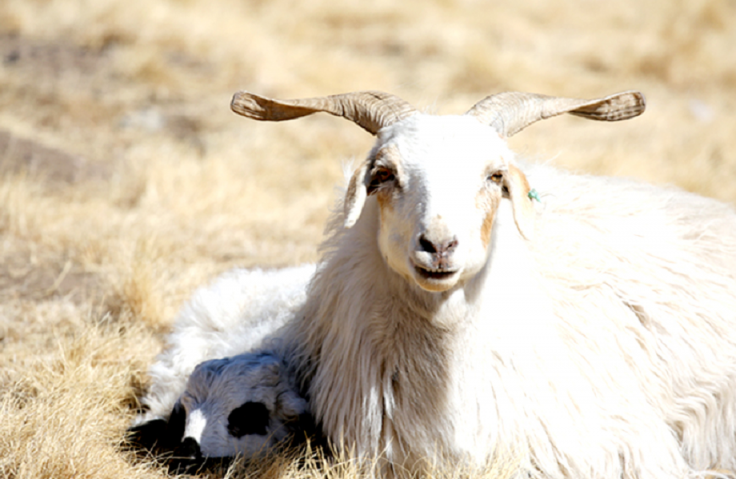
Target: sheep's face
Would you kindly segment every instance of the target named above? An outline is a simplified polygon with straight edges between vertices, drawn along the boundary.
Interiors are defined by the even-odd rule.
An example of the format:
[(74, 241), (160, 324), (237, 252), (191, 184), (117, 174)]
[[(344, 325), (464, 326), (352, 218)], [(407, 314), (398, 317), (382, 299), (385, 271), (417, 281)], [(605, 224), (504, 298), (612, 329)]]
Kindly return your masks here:
[(282, 364), (278, 358), (269, 354), (244, 354), (236, 357), (206, 361), (197, 366), (189, 378), (186, 391), (182, 394), (170, 421), (183, 421), (183, 435), (179, 455), (192, 459), (235, 456), (241, 454), (250, 457), (266, 452), (290, 437), (303, 436), (312, 432), (311, 418), (307, 412), (306, 402), (292, 387), (293, 382), (287, 378)]
[(533, 212), (526, 178), (511, 161), (513, 155), (505, 143), (494, 130), (469, 116), (433, 116), (417, 114), (381, 130), (377, 144), (366, 162), (354, 173), (346, 198), (346, 225), (357, 219), (365, 196), (375, 196), (380, 212), (378, 239), (379, 248), (388, 265), (396, 272), (425, 290), (435, 292), (446, 291), (476, 275), (487, 261), (496, 211), (501, 201), (511, 201), (517, 225), (524, 235), (528, 236)]

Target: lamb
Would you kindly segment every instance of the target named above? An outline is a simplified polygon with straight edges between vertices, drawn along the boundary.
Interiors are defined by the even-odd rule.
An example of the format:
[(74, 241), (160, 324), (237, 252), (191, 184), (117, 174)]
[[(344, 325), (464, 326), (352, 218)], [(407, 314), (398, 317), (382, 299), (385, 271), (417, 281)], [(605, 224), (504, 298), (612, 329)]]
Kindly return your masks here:
[[(308, 413), (294, 381), (294, 375), (285, 369), (282, 358), (268, 351), (278, 339), (271, 338), (305, 302), (307, 284), (315, 270), (314, 264), (268, 271), (259, 269), (235, 269), (220, 276), (212, 284), (197, 290), (181, 311), (168, 338), (168, 346), (150, 368), (151, 387), (141, 401), (144, 411), (134, 419), (131, 429), (132, 442), (149, 449), (156, 445), (161, 450), (174, 451), (186, 457), (228, 457), (243, 454), (249, 457), (266, 452), (282, 442), (288, 436), (314, 433), (314, 427), (308, 427)], [(235, 410), (242, 412), (249, 407), (256, 416), (253, 421), (264, 426), (253, 433), (240, 434), (245, 428), (225, 429)], [(207, 427), (196, 428), (191, 413), (198, 410), (208, 421)], [(248, 402), (254, 404), (243, 409)]]
[(241, 454), (250, 458), (265, 454), (286, 443), (298, 443), (318, 434), (305, 400), (299, 393), (294, 376), (287, 371), (282, 359), (269, 352), (242, 354), (234, 357), (205, 361), (196, 367), (189, 378), (186, 389), (177, 402), (168, 427), (183, 430), (182, 439), (183, 448), (189, 448), (186, 455), (196, 459), (203, 457), (232, 457)]
[(510, 92), (488, 96), (463, 115), (437, 116), (420, 113), (403, 100), (383, 92), (362, 92), (312, 99), (280, 101), (245, 92), (236, 93), (230, 107), (237, 113), (256, 120), (282, 121), (322, 111), (349, 119), (377, 137), (374, 147), (351, 176), (342, 204), (331, 221), (323, 255), (302, 307), (280, 332), (281, 351), (306, 391), (310, 409), (334, 447), (368, 460), (379, 458), (384, 476), (421, 473), (432, 467), (477, 467), (513, 456), (519, 478), (627, 478), (702, 477), (708, 469), (736, 469), (736, 214), (730, 206), (672, 188), (660, 188), (628, 180), (575, 175), (547, 166), (521, 163), (507, 145), (506, 139), (536, 121), (565, 113), (596, 120), (624, 120), (641, 114), (646, 106), (642, 94), (630, 91), (592, 101)]
[(208, 459), (234, 457), (240, 455), (248, 459), (260, 457), (286, 447), (298, 445), (309, 439), (319, 440), (320, 435), (308, 410), (306, 401), (300, 394), (293, 375), (288, 372), (281, 358), (265, 351), (206, 361), (196, 366), (188, 380), (186, 388), (177, 401), (168, 420), (158, 425), (156, 420), (146, 423), (145, 428), (163, 431), (159, 437), (161, 449), (171, 451), (177, 460), (175, 467), (199, 466)]

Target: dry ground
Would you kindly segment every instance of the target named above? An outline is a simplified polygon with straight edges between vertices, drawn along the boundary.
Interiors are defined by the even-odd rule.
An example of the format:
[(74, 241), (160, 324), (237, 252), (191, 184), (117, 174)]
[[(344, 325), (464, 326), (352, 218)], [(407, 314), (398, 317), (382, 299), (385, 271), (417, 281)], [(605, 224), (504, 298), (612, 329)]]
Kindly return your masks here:
[[(160, 349), (177, 309), (194, 288), (233, 266), (278, 266), (316, 260), (323, 226), (343, 175), (341, 164), (365, 153), (372, 140), (359, 128), (329, 116), (317, 116), (286, 124), (258, 124), (233, 115), (228, 106), (231, 94), (241, 88), (276, 97), (314, 96), (363, 89), (379, 89), (395, 93), (420, 107), (439, 113), (461, 113), (487, 94), (506, 89), (587, 97), (633, 88), (646, 92), (649, 108), (643, 117), (619, 124), (601, 124), (568, 117), (538, 124), (511, 140), (514, 147), (526, 157), (586, 172), (632, 176), (659, 183), (670, 183), (730, 202), (736, 201), (736, 2), (732, 0), (557, 0), (445, 1), (211, 0), (1, 0), (0, 5), (0, 478), (167, 477), (165, 469), (120, 449), (123, 435), (146, 381), (146, 369)], [(322, 473), (339, 477), (357, 474), (348, 467)], [(303, 474), (274, 466), (266, 476)], [(227, 475), (241, 478), (253, 470), (235, 467)]]

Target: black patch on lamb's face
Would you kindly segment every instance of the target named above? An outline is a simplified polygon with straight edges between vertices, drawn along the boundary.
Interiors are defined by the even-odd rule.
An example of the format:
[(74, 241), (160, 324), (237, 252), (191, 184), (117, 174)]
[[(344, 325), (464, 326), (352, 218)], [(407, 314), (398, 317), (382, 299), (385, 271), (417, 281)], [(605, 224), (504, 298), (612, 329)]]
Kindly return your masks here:
[(133, 427), (128, 430), (127, 437), (127, 443), (135, 449), (140, 449), (156, 453), (170, 451), (176, 448), (180, 445), (185, 430), (186, 416), (186, 411), (180, 402), (176, 402), (168, 420), (162, 419), (156, 419)]
[(186, 410), (181, 402), (177, 402), (173, 408), (168, 421), (168, 425), (166, 433), (168, 441), (178, 444), (182, 439), (184, 434), (186, 423)]
[(157, 447), (160, 447), (166, 434), (168, 423), (165, 419), (156, 419), (130, 428), (128, 429), (126, 438), (129, 445), (136, 449), (142, 449), (152, 451)]
[(180, 459), (198, 461), (202, 459), (201, 450), (199, 444), (195, 439), (191, 437), (186, 437), (181, 443), (174, 453), (174, 456)]
[(269, 411), (263, 403), (249, 401), (232, 411), (228, 417), (228, 432), (233, 436), (237, 438), (251, 434), (266, 435), (270, 419)]

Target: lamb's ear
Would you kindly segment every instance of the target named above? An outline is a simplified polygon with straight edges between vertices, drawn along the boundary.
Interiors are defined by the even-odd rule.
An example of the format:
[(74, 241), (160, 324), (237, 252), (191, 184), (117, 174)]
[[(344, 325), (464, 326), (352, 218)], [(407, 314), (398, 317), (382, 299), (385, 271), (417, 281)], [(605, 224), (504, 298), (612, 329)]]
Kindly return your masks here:
[(165, 439), (168, 423), (165, 419), (158, 418), (129, 428), (126, 435), (126, 439), (129, 445), (135, 449), (151, 451), (160, 446), (163, 438)]
[(364, 161), (354, 172), (350, 180), (344, 199), (344, 214), (345, 220), (344, 224), (345, 228), (350, 228), (356, 223), (361, 214), (367, 195), (367, 188), (366, 178), (368, 171), (369, 161)]
[(528, 180), (522, 171), (512, 164), (509, 164), (507, 173), (504, 177), (504, 185), (508, 191), (511, 202), (513, 207), (514, 219), (518, 229), (522, 236), (528, 240), (533, 239), (535, 226), (535, 212), (533, 203), (533, 199), (529, 196), (530, 190)]
[(150, 451), (171, 451), (178, 446), (182, 439), (185, 430), (186, 412), (179, 401), (177, 401), (168, 419), (159, 418), (131, 427), (127, 432), (127, 440), (130, 445), (137, 449), (142, 449)]
[(181, 403), (181, 401), (177, 401), (173, 408), (169, 418), (163, 444), (166, 449), (172, 449), (178, 445), (182, 440), (184, 435), (186, 424), (186, 410)]

